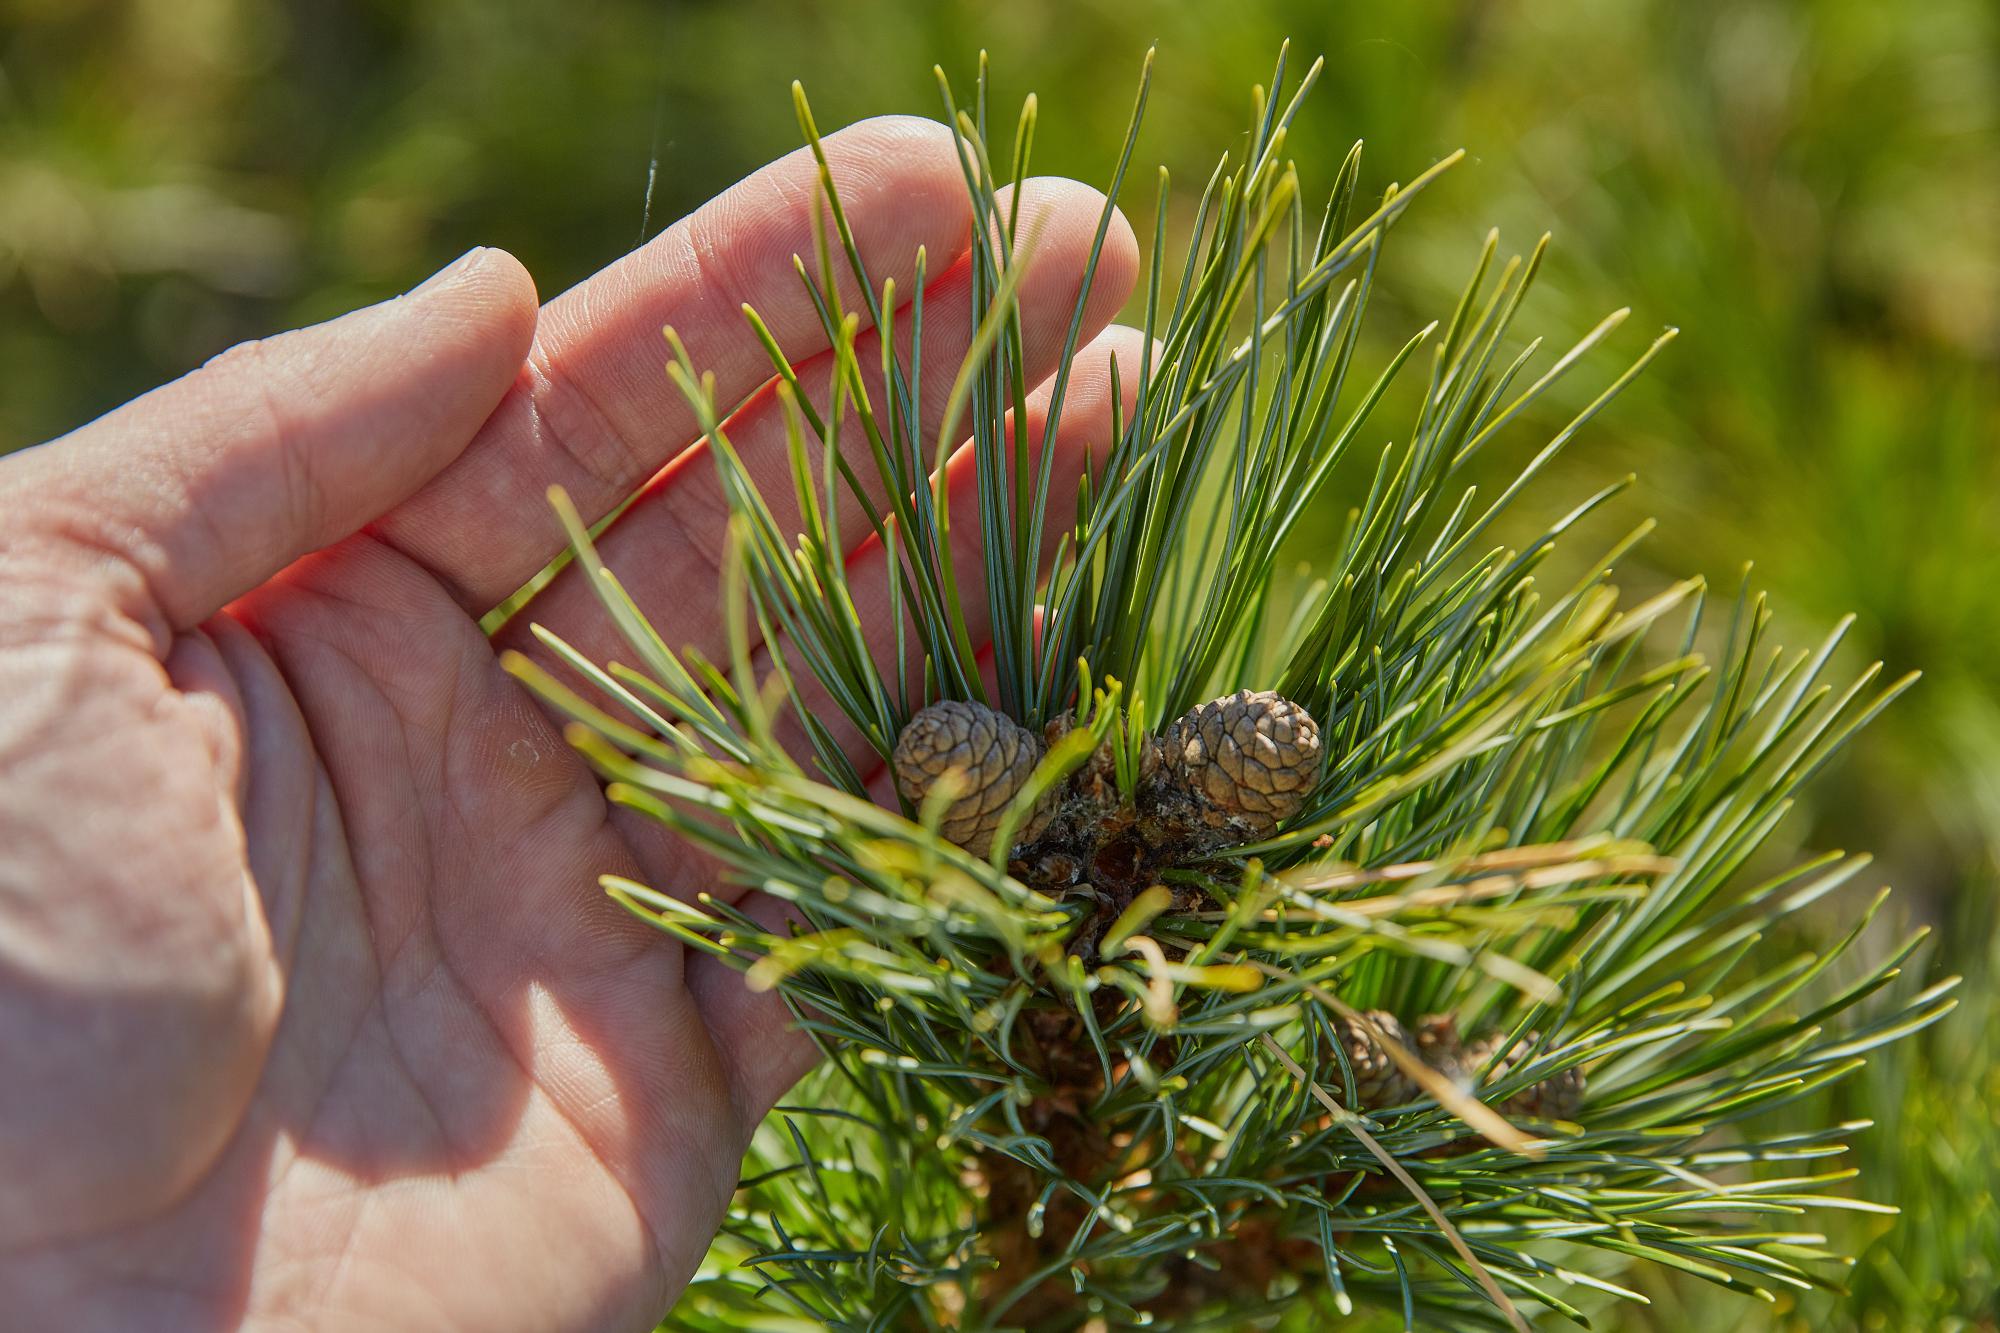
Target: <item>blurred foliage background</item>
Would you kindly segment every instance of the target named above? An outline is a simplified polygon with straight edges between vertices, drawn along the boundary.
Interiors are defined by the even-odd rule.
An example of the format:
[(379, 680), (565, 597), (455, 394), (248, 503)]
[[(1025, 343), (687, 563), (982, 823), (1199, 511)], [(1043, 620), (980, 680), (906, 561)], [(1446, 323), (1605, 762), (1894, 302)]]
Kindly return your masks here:
[[(1753, 556), (1788, 643), (1815, 637), (1853, 611), (1848, 655), (1927, 678), (1824, 779), (1795, 836), (1816, 846), (1873, 847), (1902, 919), (1939, 927), (1920, 972), (1968, 974), (1960, 1011), (1838, 1092), (1837, 1115), (1877, 1122), (1856, 1141), (1864, 1194), (1903, 1206), (1899, 1222), (1824, 1220), (1859, 1259), (1844, 1299), (1814, 1293), (1753, 1309), (1681, 1281), (1647, 1278), (1654, 1306), (1617, 1327), (2000, 1328), (2000, 1069), (1994, 939), (2000, 836), (2000, 8), (1987, 1), (1468, 0), (1365, 7), (1290, 0), (1088, 0), (650, 3), (618, 0), (0, 0), (0, 452), (50, 437), (240, 341), (401, 291), (473, 243), (511, 248), (553, 295), (797, 140), (786, 85), (802, 76), (823, 127), (890, 110), (936, 114), (935, 62), (966, 88), (978, 49), (991, 50), (1002, 101), (1039, 94), (1038, 170), (1102, 182), (1109, 170), (1144, 47), (1157, 39), (1162, 63), (1138, 160), (1169, 165), (1185, 202), (1234, 136), (1282, 38), (1329, 65), (1292, 142), (1309, 195), (1325, 187), (1349, 141), (1367, 139), (1365, 180), (1376, 189), (1463, 145), (1473, 156), (1413, 213), (1388, 252), (1401, 305), (1376, 312), (1376, 334), (1397, 340), (1448, 306), (1489, 225), (1517, 249), (1553, 229), (1556, 247), (1527, 322), (1556, 339), (1574, 338), (1610, 308), (1635, 307), (1626, 356), (1667, 323), (1685, 337), (1571, 452), (1548, 511), (1630, 471), (1641, 478), (1608, 522), (1660, 517), (1635, 574), (1699, 572), (1733, 592)], [(1140, 171), (1125, 203), (1143, 237), (1153, 214), (1152, 180)]]

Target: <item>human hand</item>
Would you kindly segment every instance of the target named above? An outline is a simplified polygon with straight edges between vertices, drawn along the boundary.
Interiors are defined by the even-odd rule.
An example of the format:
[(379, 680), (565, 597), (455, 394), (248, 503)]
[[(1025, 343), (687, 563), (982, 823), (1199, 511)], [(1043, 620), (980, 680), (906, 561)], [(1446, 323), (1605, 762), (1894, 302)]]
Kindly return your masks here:
[[(755, 304), (808, 386), (824, 385), (829, 353), (789, 258), (811, 250), (813, 163), (801, 152), (772, 165), (538, 312), (529, 276), (505, 253), (476, 250), (407, 297), (244, 348), (57, 441), (0, 462), (0, 1208), (0, 1323), (74, 1330), (252, 1325), (594, 1329), (650, 1326), (689, 1277), (721, 1219), (749, 1133), (812, 1055), (773, 1000), (623, 914), (595, 886), (603, 872), (731, 897), (660, 830), (619, 813), (495, 654), (536, 619), (600, 659), (619, 649), (584, 588), (560, 577), (493, 640), (476, 621), (553, 556), (561, 540), (544, 495), (559, 483), (593, 521), (644, 485), (601, 546), (668, 640), (722, 655), (716, 576), (726, 512), (688, 410), (665, 378), (660, 326), (673, 323), (729, 401), (755, 390), (769, 367), (737, 308)], [(828, 139), (834, 174), (873, 278), (910, 290), (916, 246), (929, 248), (924, 363), (956, 367), (970, 337), (969, 208), (948, 132), (921, 120), (876, 120)], [(1039, 241), (1022, 290), (1027, 359), (1040, 375), (1054, 371), (1103, 200), (1084, 186), (1047, 180), (1025, 186)], [(1111, 358), (1137, 349), (1132, 330), (1102, 330), (1133, 284), (1137, 249), (1121, 218), (1104, 246), (1056, 448), (1058, 478), (1075, 476), (1108, 433)], [(779, 404), (767, 387), (739, 412), (730, 434), (774, 499), (788, 492)], [(890, 614), (879, 549), (851, 556), (878, 624)], [(938, 432), (950, 375), (928, 374), (925, 435)], [(972, 513), (970, 449), (954, 460), (951, 485)], [(965, 586), (974, 633), (985, 614), (977, 579)]]

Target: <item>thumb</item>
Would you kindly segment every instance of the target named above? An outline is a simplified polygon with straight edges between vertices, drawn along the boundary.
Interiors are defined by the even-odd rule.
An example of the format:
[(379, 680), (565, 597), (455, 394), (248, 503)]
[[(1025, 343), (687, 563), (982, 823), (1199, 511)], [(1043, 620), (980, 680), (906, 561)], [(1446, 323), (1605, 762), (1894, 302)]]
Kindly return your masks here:
[(352, 534), (419, 487), (460, 453), (520, 373), (538, 314), (532, 282), (518, 261), (500, 250), (475, 249), (408, 294), (317, 326), (234, 347), (200, 369), (0, 468), (0, 496), (44, 542), (109, 560), (131, 613), (163, 636), (195, 625), (305, 554)]

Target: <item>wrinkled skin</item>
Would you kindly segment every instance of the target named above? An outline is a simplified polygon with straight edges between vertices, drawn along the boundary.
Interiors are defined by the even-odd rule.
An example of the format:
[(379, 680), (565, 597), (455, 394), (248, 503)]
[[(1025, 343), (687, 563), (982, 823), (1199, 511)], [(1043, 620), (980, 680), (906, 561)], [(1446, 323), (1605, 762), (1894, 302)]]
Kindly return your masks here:
[[(786, 157), (539, 311), (529, 276), (504, 252), (476, 251), (408, 297), (243, 348), (61, 439), (0, 462), (0, 1213), (0, 1320), (18, 1328), (646, 1328), (670, 1304), (716, 1230), (751, 1128), (813, 1058), (780, 1004), (620, 913), (595, 887), (604, 872), (740, 897), (658, 830), (615, 813), (544, 714), (498, 664), (537, 619), (599, 658), (619, 650), (584, 588), (565, 576), (492, 641), (476, 622), (558, 549), (544, 492), (560, 483), (590, 519), (644, 488), (603, 545), (672, 642), (721, 651), (715, 575), (725, 513), (689, 413), (662, 375), (661, 325), (673, 323), (738, 412), (731, 433), (774, 497), (786, 495), (781, 417), (738, 304), (755, 303), (810, 386), (825, 382), (826, 347), (788, 261), (810, 250), (812, 167)], [(909, 289), (919, 244), (930, 258), (925, 364), (954, 365), (968, 340), (968, 209), (952, 145), (939, 126), (886, 119), (832, 138), (833, 167), (873, 276)], [(1067, 181), (1024, 186), (1039, 242), (1023, 288), (1028, 354), (1039, 376), (1054, 370), (1102, 198)], [(1057, 500), (1108, 427), (1111, 362), (1136, 336), (1108, 326), (1137, 268), (1131, 232), (1116, 218), (1088, 305), (1085, 350), (1059, 431)], [(866, 613), (888, 616), (879, 550), (851, 556)], [(926, 430), (935, 435), (949, 376), (926, 381)], [(972, 460), (961, 451), (949, 484), (969, 496)], [(1040, 396), (1023, 439), (1042, 444)]]

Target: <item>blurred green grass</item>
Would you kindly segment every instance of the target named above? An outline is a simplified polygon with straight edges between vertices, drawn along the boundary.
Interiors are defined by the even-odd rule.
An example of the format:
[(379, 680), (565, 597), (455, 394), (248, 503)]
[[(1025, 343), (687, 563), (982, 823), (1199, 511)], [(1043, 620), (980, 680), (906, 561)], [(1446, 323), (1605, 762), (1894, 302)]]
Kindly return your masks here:
[[(52, 436), (240, 341), (403, 290), (472, 243), (517, 252), (552, 295), (797, 140), (785, 86), (804, 77), (823, 126), (892, 110), (935, 114), (934, 61), (964, 84), (977, 49), (991, 49), (1001, 97), (1040, 95), (1039, 170), (1101, 182), (1126, 115), (1142, 49), (1158, 39), (1162, 65), (1139, 160), (1165, 162), (1187, 195), (1230, 143), (1282, 37), (1329, 66), (1292, 143), (1309, 190), (1323, 187), (1349, 141), (1365, 137), (1370, 187), (1406, 177), (1461, 144), (1473, 155), (1413, 216), (1389, 253), (1403, 304), (1378, 313), (1377, 332), (1399, 337), (1448, 302), (1490, 224), (1519, 249), (1550, 228), (1557, 243), (1529, 322), (1560, 338), (1629, 303), (1640, 338), (1677, 323), (1683, 342), (1573, 449), (1550, 504), (1635, 470), (1641, 481), (1613, 519), (1662, 518), (1640, 561), (1734, 589), (1751, 557), (1791, 641), (1855, 612), (1849, 655), (1928, 677), (1822, 781), (1798, 836), (1821, 846), (1873, 847), (1904, 918), (1941, 927), (1926, 972), (1966, 971), (1972, 982), (1958, 1014), (1841, 1091), (1833, 1114), (1878, 1121), (1855, 1153), (1867, 1194), (1907, 1209), (1898, 1225), (1831, 1219), (1839, 1241), (1862, 1250), (1846, 1301), (1814, 1296), (1760, 1311), (1655, 1281), (1653, 1313), (1620, 1326), (1990, 1330), (2000, 1321), (1999, 993), (1992, 966), (2000, 840), (2000, 14), (1988, 0), (1766, 2), (1542, 0), (1337, 7), (1297, 0), (1196, 4), (1146, 0), (893, 1), (870, 4), (480, 0), (0, 0), (0, 452)], [(1125, 204), (1145, 234), (1153, 187), (1141, 173)]]

